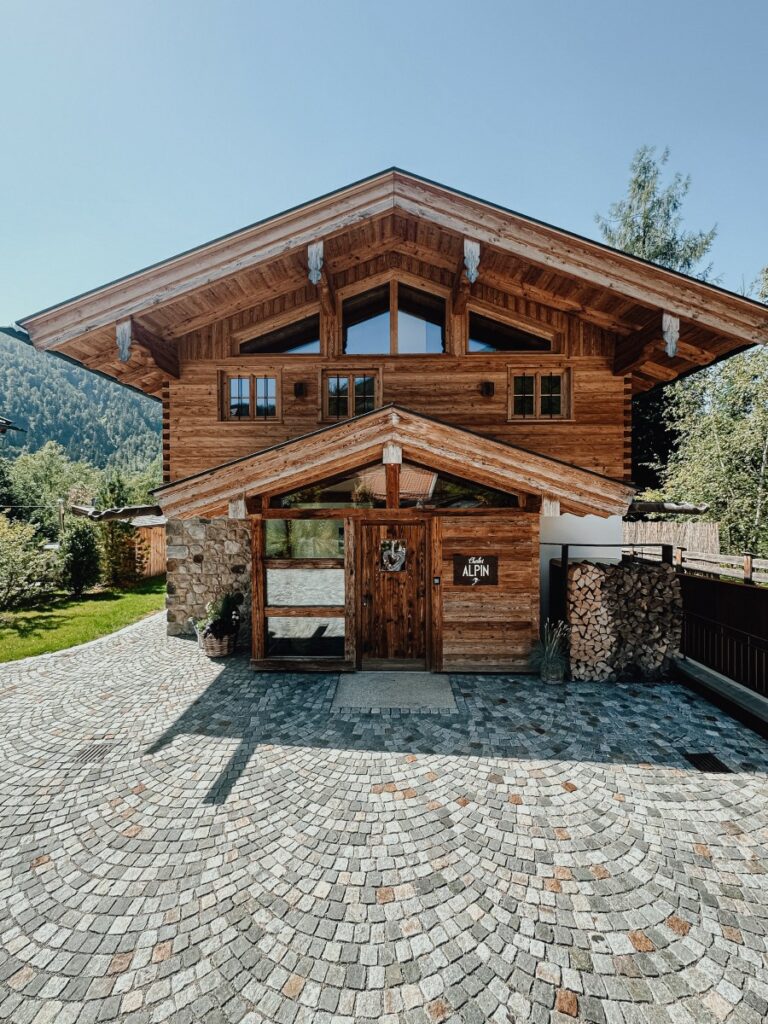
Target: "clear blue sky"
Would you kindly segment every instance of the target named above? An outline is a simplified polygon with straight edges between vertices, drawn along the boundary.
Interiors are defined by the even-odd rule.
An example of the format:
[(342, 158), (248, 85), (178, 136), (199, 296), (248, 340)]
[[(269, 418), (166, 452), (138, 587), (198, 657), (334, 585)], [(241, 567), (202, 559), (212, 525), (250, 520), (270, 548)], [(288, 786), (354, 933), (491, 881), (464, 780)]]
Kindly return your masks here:
[(643, 142), (672, 147), (672, 166), (693, 176), (686, 218), (690, 227), (720, 226), (712, 258), (725, 286), (738, 290), (768, 262), (768, 6), (764, 1), (654, 0), (632, 4), (610, 0), (525, 3), (499, 0), (435, 0), (242, 2), (238, 0), (118, 0), (50, 2), (0, 0), (0, 37), (3, 41), (0, 105), (0, 323), (4, 323), (393, 164), (594, 238), (594, 215), (623, 193), (632, 151)]

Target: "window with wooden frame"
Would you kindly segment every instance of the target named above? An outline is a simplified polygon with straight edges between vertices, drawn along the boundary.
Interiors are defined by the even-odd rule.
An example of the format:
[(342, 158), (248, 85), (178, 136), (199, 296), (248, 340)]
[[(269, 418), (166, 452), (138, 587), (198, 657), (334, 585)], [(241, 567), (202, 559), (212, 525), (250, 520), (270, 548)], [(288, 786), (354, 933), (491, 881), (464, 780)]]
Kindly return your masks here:
[(320, 317), (318, 313), (248, 339), (241, 343), (240, 350), (241, 354), (294, 355), (319, 354), (321, 350), (320, 333)]
[(220, 390), (221, 418), (232, 421), (267, 421), (279, 419), (280, 414), (280, 385), (279, 375), (272, 373), (266, 374), (221, 374)]
[(380, 404), (379, 389), (379, 375), (374, 371), (324, 372), (322, 377), (323, 419), (333, 421), (345, 419), (372, 411)]
[(468, 321), (468, 332), (467, 351), (471, 354), (479, 353), (486, 354), (503, 354), (512, 352), (541, 351), (545, 352), (552, 351), (553, 346), (552, 337), (537, 334), (512, 323), (493, 318), (470, 310)]
[(444, 297), (394, 279), (371, 289), (352, 295), (342, 300), (342, 352), (349, 355), (384, 355), (388, 354), (423, 355), (442, 354), (446, 349), (446, 302)]
[(509, 420), (521, 420), (545, 421), (556, 419), (569, 419), (571, 415), (571, 370), (561, 368), (549, 370), (545, 368), (525, 369), (509, 367)]

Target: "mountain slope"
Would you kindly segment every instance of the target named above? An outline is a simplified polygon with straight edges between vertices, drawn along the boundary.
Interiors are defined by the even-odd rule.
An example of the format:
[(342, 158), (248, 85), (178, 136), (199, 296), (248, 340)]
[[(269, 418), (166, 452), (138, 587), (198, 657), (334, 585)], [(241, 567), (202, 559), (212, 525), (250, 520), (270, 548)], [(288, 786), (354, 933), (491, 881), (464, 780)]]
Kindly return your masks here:
[(0, 330), (0, 413), (25, 429), (26, 433), (10, 432), (0, 439), (0, 455), (13, 458), (23, 451), (36, 451), (49, 440), (59, 441), (73, 460), (85, 460), (96, 466), (119, 465), (128, 468), (140, 468), (160, 453), (161, 408), (159, 403), (74, 365), (54, 355), (40, 352)]

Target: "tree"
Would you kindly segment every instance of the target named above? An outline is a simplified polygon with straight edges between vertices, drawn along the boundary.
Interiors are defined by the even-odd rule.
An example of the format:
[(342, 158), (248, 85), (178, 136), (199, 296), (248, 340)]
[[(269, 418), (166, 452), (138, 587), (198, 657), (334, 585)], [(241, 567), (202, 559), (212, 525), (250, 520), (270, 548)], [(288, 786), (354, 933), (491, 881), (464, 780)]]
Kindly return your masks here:
[(92, 503), (99, 484), (100, 472), (88, 463), (71, 461), (60, 444), (50, 441), (36, 452), (22, 454), (12, 462), (9, 470), (13, 491), (23, 517), (39, 526), (42, 533), (49, 539), (57, 538), (59, 533), (59, 517), (58, 502), (71, 503)]
[(0, 511), (4, 511), (9, 518), (14, 518), (16, 500), (11, 479), (10, 462), (7, 458), (0, 458)]
[[(612, 246), (670, 269), (697, 276), (702, 280), (709, 279), (713, 265), (699, 266), (710, 249), (716, 234), (716, 226), (707, 231), (688, 231), (684, 229), (681, 211), (691, 183), (690, 177), (676, 173), (666, 187), (662, 182), (662, 173), (669, 159), (669, 150), (665, 148), (657, 159), (655, 147), (644, 145), (637, 150), (630, 165), (630, 179), (626, 196), (610, 206), (607, 218), (597, 215), (596, 220), (604, 240)], [(660, 386), (633, 399), (633, 478), (640, 487), (657, 487), (660, 482), (660, 471), (667, 463), (676, 436), (666, 423), (664, 414), (668, 396), (666, 387)]]
[(101, 571), (101, 561), (98, 540), (94, 526), (83, 520), (73, 520), (65, 530), (61, 545), (61, 583), (77, 597), (98, 583)]
[(40, 547), (41, 538), (36, 528), (31, 524), (11, 521), (7, 516), (0, 514), (0, 610), (7, 610), (33, 603), (43, 597), (48, 596), (53, 589), (54, 582), (47, 555)]
[(726, 550), (737, 552), (749, 550), (762, 555), (768, 554), (768, 348), (756, 347), (733, 357), (673, 385), (668, 392), (670, 398), (668, 421), (676, 439), (676, 447), (662, 475), (662, 488), (657, 495), (665, 500), (702, 502), (711, 506), (706, 518), (720, 522), (722, 543)]
[[(100, 524), (104, 557), (104, 582), (108, 585), (118, 587), (127, 587), (136, 583), (138, 578), (136, 562), (134, 531), (130, 524), (118, 521), (108, 521)], [(129, 492), (123, 475), (118, 471), (114, 471), (105, 477), (98, 495), (98, 506), (102, 509), (124, 507), (129, 503)]]

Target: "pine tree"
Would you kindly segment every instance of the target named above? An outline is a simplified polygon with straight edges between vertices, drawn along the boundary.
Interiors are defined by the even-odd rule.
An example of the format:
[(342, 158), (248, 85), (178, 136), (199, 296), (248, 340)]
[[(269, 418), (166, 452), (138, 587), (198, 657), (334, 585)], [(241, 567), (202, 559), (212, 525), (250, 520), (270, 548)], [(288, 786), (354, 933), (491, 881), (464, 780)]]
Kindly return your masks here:
[(75, 520), (68, 525), (63, 536), (61, 546), (61, 574), (62, 584), (72, 593), (77, 596), (94, 586), (100, 580), (100, 551), (95, 529), (91, 524), (83, 520)]
[[(657, 159), (655, 147), (644, 145), (637, 150), (630, 165), (630, 179), (626, 196), (610, 206), (607, 218), (597, 215), (596, 220), (604, 240), (612, 246), (670, 269), (697, 276), (702, 280), (710, 279), (712, 265), (699, 266), (711, 247), (716, 234), (716, 226), (707, 231), (685, 231), (681, 211), (691, 183), (690, 177), (676, 173), (666, 187), (662, 182), (663, 170), (669, 159), (669, 150), (665, 148)], [(665, 420), (667, 397), (664, 386), (659, 386), (633, 399), (633, 479), (642, 488), (659, 487), (660, 471), (666, 465), (676, 437)]]

